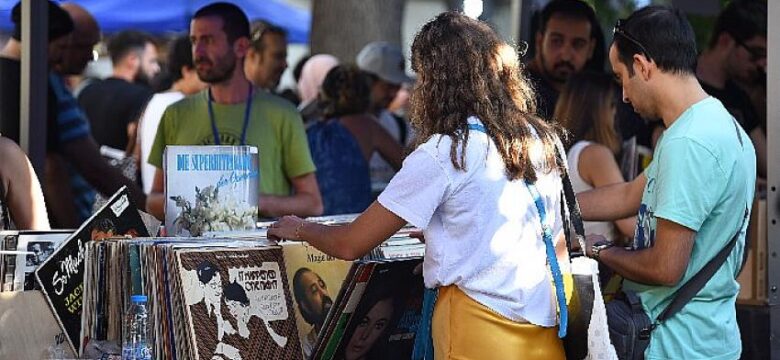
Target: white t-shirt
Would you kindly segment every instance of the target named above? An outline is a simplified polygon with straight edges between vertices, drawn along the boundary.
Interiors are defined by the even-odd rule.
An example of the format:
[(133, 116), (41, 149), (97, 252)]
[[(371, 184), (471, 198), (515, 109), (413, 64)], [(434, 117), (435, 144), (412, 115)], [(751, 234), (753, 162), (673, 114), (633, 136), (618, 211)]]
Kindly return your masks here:
[[(471, 130), (465, 158), (465, 171), (456, 170), (450, 160), (450, 137), (437, 135), (420, 146), (406, 158), (401, 169), (378, 199), (384, 207), (423, 231), (426, 241), (426, 250), (423, 268), (425, 283), (429, 288), (454, 284), (475, 300), (511, 320), (549, 327), (557, 323), (552, 283), (548, 267), (539, 214), (524, 181), (508, 181), (504, 164), (493, 142), (484, 133)], [(543, 199), (553, 234), (558, 234), (562, 226), (560, 217), (561, 183), (558, 171), (544, 175), (540, 170), (536, 186)], [(541, 154), (537, 152), (531, 158), (541, 160)], [(473, 116), (468, 123), (480, 123)]]
[[(396, 173), (390, 164), (384, 160), (378, 152), (374, 152), (369, 162), (371, 180), (372, 184), (372, 190), (377, 191), (381, 191), (386, 186)], [(411, 132), (407, 123), (406, 134), (402, 137), (402, 133), (403, 129), (399, 126), (398, 121), (389, 110), (383, 110), (375, 119), (402, 147), (406, 146), (410, 138)], [(406, 143), (401, 143), (402, 138), (406, 139)]]
[[(567, 155), (567, 159), (571, 183), (574, 192), (578, 193), (593, 189), (592, 185), (583, 180), (579, 173), (579, 168), (578, 168), (580, 156), (583, 150), (593, 143), (583, 140), (576, 143), (570, 148)], [(593, 234), (603, 235), (608, 241), (612, 241), (616, 240), (617, 236), (615, 227), (613, 223), (608, 221), (583, 221), (584, 230), (586, 235)]]
[(163, 113), (168, 106), (184, 98), (184, 94), (177, 91), (170, 91), (172, 92), (157, 93), (149, 101), (139, 124), (138, 136), (138, 140), (141, 150), (141, 170), (143, 189), (146, 194), (151, 193), (153, 179), (157, 168), (147, 162), (157, 131)]

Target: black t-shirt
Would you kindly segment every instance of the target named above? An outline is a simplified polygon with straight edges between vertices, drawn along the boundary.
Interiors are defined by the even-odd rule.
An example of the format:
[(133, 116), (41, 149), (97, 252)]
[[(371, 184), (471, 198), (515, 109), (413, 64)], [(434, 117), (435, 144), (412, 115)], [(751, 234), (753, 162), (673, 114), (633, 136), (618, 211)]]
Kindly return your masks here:
[(560, 93), (547, 81), (545, 77), (528, 67), (528, 77), (533, 86), (536, 95), (537, 109), (537, 115), (543, 119), (548, 121), (552, 119), (557, 101)]
[(0, 57), (0, 133), (18, 143), (19, 141), (20, 90), (20, 62), (12, 59)]
[(718, 99), (743, 128), (745, 132), (749, 134), (753, 130), (758, 126), (758, 116), (748, 95), (735, 84), (729, 81), (726, 81), (725, 88), (721, 89), (716, 88), (700, 80), (703, 89), (710, 95)]
[(153, 91), (149, 88), (128, 82), (122, 79), (112, 77), (94, 82), (83, 89), (78, 98), (79, 104), (86, 114), (91, 126), (93, 136), (97, 143), (121, 150), (125, 150), (128, 144), (127, 125), (138, 120), (149, 100), (153, 95)]
[[(21, 64), (19, 60), (0, 57), (0, 130), (1, 134), (19, 144), (20, 140), (20, 84)], [(47, 107), (47, 151), (55, 151), (58, 147), (58, 128), (56, 120), (57, 103), (50, 82), (48, 86)], [(31, 129), (32, 133), (36, 133), (36, 129)]]

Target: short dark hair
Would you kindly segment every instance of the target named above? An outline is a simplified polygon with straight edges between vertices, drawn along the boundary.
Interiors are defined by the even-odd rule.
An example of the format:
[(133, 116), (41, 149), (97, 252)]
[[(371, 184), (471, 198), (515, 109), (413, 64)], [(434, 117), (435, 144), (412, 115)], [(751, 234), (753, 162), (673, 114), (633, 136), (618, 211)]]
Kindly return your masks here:
[(114, 223), (111, 219), (107, 218), (103, 218), (96, 221), (98, 222), (93, 226), (92, 231), (97, 231), (105, 233), (110, 232), (115, 232), (117, 231), (116, 227)]
[[(666, 6), (651, 5), (643, 8), (630, 15), (621, 25), (621, 31), (616, 32), (613, 41), (619, 56), (620, 61), (626, 65), (630, 76), (633, 76), (633, 55), (638, 54), (643, 54), (656, 63), (660, 70), (677, 74), (694, 74), (697, 61), (697, 50), (694, 32), (688, 20), (680, 10)], [(640, 44), (645, 49), (640, 48)]]
[(107, 45), (107, 49), (111, 59), (112, 63), (116, 64), (126, 57), (129, 54), (133, 52), (142, 52), (148, 43), (155, 44), (154, 39), (149, 35), (143, 32), (132, 30), (126, 30), (118, 33), (111, 38)]
[(714, 47), (720, 34), (724, 32), (729, 34), (738, 41), (746, 41), (757, 36), (766, 37), (767, 33), (767, 3), (759, 0), (748, 1), (742, 0), (734, 0), (720, 13), (714, 25), (709, 44), (710, 48)]
[(241, 285), (236, 282), (232, 282), (225, 287), (224, 291), (224, 296), (226, 300), (230, 300), (238, 302), (247, 307), (250, 303), (247, 294), (245, 290)]
[(600, 26), (593, 8), (588, 4), (580, 0), (553, 0), (544, 7), (540, 15), (539, 32), (543, 34), (546, 31), (549, 20), (555, 15), (560, 15), (567, 18), (587, 20), (591, 25), (591, 37), (595, 38), (597, 34), (597, 28)]
[(170, 43), (168, 58), (168, 72), (173, 82), (180, 80), (183, 77), (181, 72), (183, 66), (192, 69), (194, 66), (192, 55), (192, 45), (188, 36), (179, 36)]
[(206, 284), (211, 281), (214, 276), (218, 274), (218, 271), (214, 264), (207, 260), (205, 260), (198, 264), (196, 271), (199, 279), (201, 283)]
[(544, 34), (547, 29), (547, 25), (550, 19), (555, 15), (559, 15), (566, 18), (572, 19), (587, 20), (591, 27), (590, 32), (590, 38), (595, 41), (595, 45), (593, 55), (590, 60), (586, 63), (585, 67), (595, 71), (602, 71), (605, 63), (605, 43), (603, 31), (592, 6), (585, 2), (580, 0), (553, 0), (544, 7), (538, 17), (539, 33)]
[(262, 52), (264, 48), (263, 37), (269, 34), (275, 34), (287, 38), (287, 31), (282, 28), (264, 20), (257, 20), (252, 23), (251, 30), (251, 34), (250, 38), (252, 47), (258, 52)]
[[(293, 294), (295, 299), (298, 304), (300, 304), (302, 300), (306, 298), (306, 289), (301, 282), (301, 279), (304, 274), (308, 272), (313, 272), (310, 268), (302, 267), (296, 271), (293, 277)], [(315, 275), (320, 276), (316, 274), (316, 272)]]
[(204, 6), (195, 12), (193, 19), (216, 16), (222, 20), (223, 24), (222, 30), (226, 33), (228, 42), (232, 44), (238, 39), (242, 37), (249, 38), (250, 30), (249, 22), (247, 17), (241, 8), (234, 4), (223, 2), (218, 2)]

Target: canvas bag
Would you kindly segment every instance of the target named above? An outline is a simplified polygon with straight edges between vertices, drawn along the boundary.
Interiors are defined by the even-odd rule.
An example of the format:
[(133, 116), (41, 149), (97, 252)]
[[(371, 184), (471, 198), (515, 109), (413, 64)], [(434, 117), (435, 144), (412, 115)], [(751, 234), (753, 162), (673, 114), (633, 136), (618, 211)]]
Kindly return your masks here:
[(606, 308), (602, 298), (597, 261), (587, 257), (580, 251), (573, 251), (572, 242), (573, 237), (580, 249), (585, 249), (584, 234), (584, 227), (576, 197), (568, 173), (567, 163), (562, 145), (559, 140), (556, 145), (556, 157), (562, 181), (562, 192), (561, 213), (569, 261), (563, 272), (568, 310), (567, 335), (563, 340), (567, 359), (596, 359), (613, 360), (618, 358), (615, 349), (610, 340)]

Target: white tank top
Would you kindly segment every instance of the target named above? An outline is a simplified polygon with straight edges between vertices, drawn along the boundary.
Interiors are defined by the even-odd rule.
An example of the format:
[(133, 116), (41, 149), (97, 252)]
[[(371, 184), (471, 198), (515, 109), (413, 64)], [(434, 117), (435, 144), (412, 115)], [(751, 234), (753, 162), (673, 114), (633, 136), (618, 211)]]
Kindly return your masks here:
[[(578, 165), (581, 152), (588, 146), (592, 144), (590, 141), (582, 141), (575, 143), (568, 152), (567, 157), (570, 178), (574, 192), (577, 193), (593, 189), (592, 185), (583, 180), (579, 173)], [(599, 234), (604, 236), (608, 240), (613, 242), (616, 238), (616, 230), (613, 222), (603, 222), (585, 221), (584, 226), (585, 234)]]

